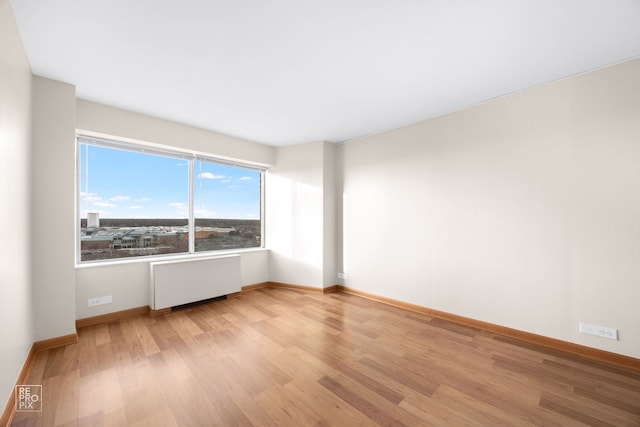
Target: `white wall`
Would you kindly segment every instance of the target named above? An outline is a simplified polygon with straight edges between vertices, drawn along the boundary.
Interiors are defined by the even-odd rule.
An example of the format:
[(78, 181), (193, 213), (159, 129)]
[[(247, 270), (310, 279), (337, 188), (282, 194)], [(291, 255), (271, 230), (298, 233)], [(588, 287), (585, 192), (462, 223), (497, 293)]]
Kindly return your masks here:
[[(337, 268), (348, 274), (346, 285), (360, 290), (464, 316), (639, 358), (640, 352), (640, 160), (640, 59), (469, 108), (465, 110), (338, 146), (341, 220), (338, 226), (342, 257)], [(577, 333), (579, 320), (620, 329), (619, 342)]]
[(337, 260), (336, 255), (336, 197), (337, 193), (336, 180), (336, 145), (324, 142), (323, 145), (323, 287), (329, 287), (337, 284), (336, 275), (336, 264)]
[(75, 259), (74, 255), (75, 215), (74, 201), (75, 197), (75, 151), (74, 146), (75, 132), (75, 86), (35, 76), (33, 80), (32, 133), (33, 151), (30, 169), (32, 177), (32, 192), (31, 197), (33, 301), (36, 340), (48, 339), (75, 333)]
[[(616, 327), (620, 330), (620, 342), (607, 341), (601, 345), (610, 350), (640, 358), (640, 58), (571, 81), (572, 146), (570, 186), (571, 252), (572, 317), (574, 325), (579, 321), (587, 321), (601, 325)], [(600, 346), (600, 338), (580, 336), (578, 342)]]
[(335, 277), (334, 239), (335, 233), (333, 208), (335, 191), (333, 173), (334, 152), (335, 147), (325, 142), (313, 142), (294, 146), (279, 147), (277, 151), (277, 165), (269, 170), (266, 181), (266, 245), (270, 252), (270, 275), (271, 281), (314, 287), (323, 287), (335, 284), (329, 277)]
[[(245, 162), (267, 166), (275, 163), (275, 148), (184, 125), (79, 99), (76, 106), (77, 127), (80, 131), (95, 135), (110, 136), (128, 140), (163, 145)], [(75, 310), (78, 319), (149, 305), (149, 260), (130, 260), (111, 264), (97, 265), (86, 264), (77, 268), (75, 277), (77, 294)], [(268, 250), (254, 250), (241, 252), (241, 278), (243, 286), (269, 281)], [(114, 298), (112, 304), (88, 307), (87, 299), (110, 295)], [(73, 148), (74, 141), (70, 141)]]
[(126, 140), (139, 141), (158, 144), (190, 150), (197, 152), (214, 155), (218, 157), (266, 166), (273, 165), (275, 161), (275, 149), (272, 147), (170, 121), (112, 107), (85, 100), (77, 99), (77, 127), (80, 132), (121, 138)]
[(4, 325), (0, 329), (0, 412), (4, 407), (34, 340), (30, 266), (30, 253), (31, 249), (29, 216), (30, 208), (30, 164), (31, 146), (30, 139), (31, 117), (31, 71), (14, 18), (9, 0), (0, 0), (0, 86), (0, 222), (3, 234), (0, 249), (0, 323)]
[[(86, 318), (95, 316), (149, 305), (149, 261), (137, 260), (131, 260), (115, 264), (87, 265), (77, 268), (76, 272), (77, 292), (77, 301), (76, 310), (78, 319)], [(251, 250), (238, 252), (241, 257), (241, 285), (245, 286), (268, 281), (269, 277), (268, 250)], [(88, 307), (87, 299), (111, 295), (113, 303), (104, 305)]]

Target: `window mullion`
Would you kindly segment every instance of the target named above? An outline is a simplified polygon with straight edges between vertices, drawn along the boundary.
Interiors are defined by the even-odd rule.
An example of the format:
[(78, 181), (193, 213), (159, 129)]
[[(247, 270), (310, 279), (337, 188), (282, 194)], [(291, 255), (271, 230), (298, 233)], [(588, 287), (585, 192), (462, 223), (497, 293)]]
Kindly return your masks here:
[(189, 253), (195, 253), (195, 211), (194, 206), (195, 202), (194, 191), (194, 175), (195, 161), (193, 157), (189, 159), (189, 218), (188, 222), (189, 236)]

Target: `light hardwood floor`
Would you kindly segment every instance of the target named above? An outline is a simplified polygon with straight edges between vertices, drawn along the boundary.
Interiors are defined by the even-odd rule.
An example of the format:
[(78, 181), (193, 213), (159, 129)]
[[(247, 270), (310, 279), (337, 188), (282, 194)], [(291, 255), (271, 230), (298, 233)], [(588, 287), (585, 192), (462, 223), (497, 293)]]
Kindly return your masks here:
[(640, 372), (584, 360), (568, 355), (343, 293), (323, 294), (295, 290), (266, 288), (245, 293), (241, 298), (214, 301), (154, 317), (144, 315), (79, 329), (79, 343), (38, 353), (28, 377), (29, 384), (43, 384), (43, 413), (16, 413), (12, 426), (294, 426), (421, 425), (482, 426), (506, 425), (573, 426), (640, 426)]

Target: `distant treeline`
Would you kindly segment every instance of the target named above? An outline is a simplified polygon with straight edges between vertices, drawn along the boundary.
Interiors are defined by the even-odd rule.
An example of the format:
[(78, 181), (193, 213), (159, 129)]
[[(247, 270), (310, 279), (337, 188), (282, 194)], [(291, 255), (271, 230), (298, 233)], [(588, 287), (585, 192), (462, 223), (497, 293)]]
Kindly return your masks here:
[[(151, 218), (127, 218), (123, 219), (105, 218), (100, 218), (100, 226), (108, 228), (113, 227), (144, 227), (167, 226), (186, 226), (188, 223), (188, 219), (160, 218), (155, 219)], [(224, 219), (196, 218), (195, 225), (201, 227), (238, 228), (257, 227), (259, 230), (260, 220)], [(86, 228), (87, 221), (86, 218), (81, 218), (81, 227)]]

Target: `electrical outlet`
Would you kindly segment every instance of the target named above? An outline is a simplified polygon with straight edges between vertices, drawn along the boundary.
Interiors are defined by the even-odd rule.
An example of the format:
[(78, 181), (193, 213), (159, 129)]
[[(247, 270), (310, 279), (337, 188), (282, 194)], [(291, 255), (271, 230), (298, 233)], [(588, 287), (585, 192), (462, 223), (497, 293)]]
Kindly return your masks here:
[(88, 306), (91, 307), (104, 304), (112, 303), (112, 296), (108, 295), (110, 296), (106, 296), (88, 299)]
[(617, 329), (596, 325), (580, 322), (579, 331), (582, 333), (594, 335), (613, 340), (618, 340), (618, 333)]
[(347, 278), (347, 274), (345, 273), (337, 273), (337, 278), (340, 279), (345, 279)]

